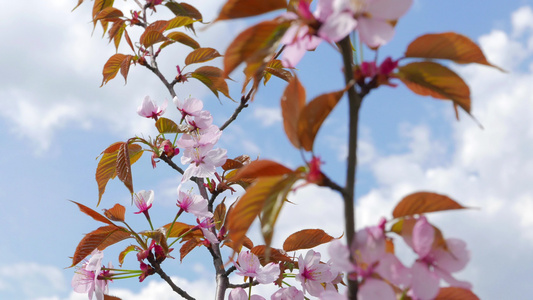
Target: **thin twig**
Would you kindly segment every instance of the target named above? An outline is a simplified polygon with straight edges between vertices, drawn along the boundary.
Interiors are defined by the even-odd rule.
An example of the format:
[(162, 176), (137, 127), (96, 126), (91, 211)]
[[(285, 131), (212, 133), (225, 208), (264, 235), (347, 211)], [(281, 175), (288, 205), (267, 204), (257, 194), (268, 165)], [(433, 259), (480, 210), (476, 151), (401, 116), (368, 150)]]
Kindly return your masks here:
[(236, 119), (239, 114), (244, 108), (248, 106), (248, 104), (247, 104), (251, 96), (253, 89), (250, 89), (250, 90), (246, 96), (242, 96), (241, 99), (241, 101), (238, 107), (237, 107), (232, 115), (220, 128), (221, 132), (223, 130)]
[[(250, 285), (250, 283), (237, 284), (233, 284), (229, 283), (228, 286), (228, 288), (242, 288), (244, 289), (249, 287)], [(256, 280), (255, 279), (252, 283), (252, 286), (258, 285), (260, 283)]]
[(148, 260), (151, 265), (154, 269), (156, 273), (160, 275), (160, 277), (168, 283), (174, 291), (184, 298), (190, 300), (194, 300), (196, 299), (192, 297), (186, 292), (177, 286), (172, 280), (161, 268), (159, 264), (153, 257), (149, 256), (148, 255)]
[(172, 97), (172, 98), (176, 97), (176, 94), (172, 86), (167, 80), (157, 67), (153, 67), (147, 64), (143, 65), (159, 77), (162, 82), (168, 90)]
[(163, 153), (160, 157), (160, 159), (167, 163), (168, 165), (177, 171), (182, 174), (184, 173), (183, 169), (178, 166), (169, 158)]

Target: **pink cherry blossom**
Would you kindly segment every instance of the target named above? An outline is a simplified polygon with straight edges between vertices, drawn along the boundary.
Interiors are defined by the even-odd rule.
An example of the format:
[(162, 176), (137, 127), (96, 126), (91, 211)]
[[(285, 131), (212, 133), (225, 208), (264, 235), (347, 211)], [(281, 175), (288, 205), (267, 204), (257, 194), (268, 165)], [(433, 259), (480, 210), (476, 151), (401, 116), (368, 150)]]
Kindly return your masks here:
[(201, 148), (191, 148), (185, 149), (181, 160), (182, 164), (190, 164), (183, 174), (182, 181), (183, 182), (189, 179), (194, 176), (196, 177), (205, 178), (214, 175), (216, 168), (222, 166), (226, 162), (227, 158), (227, 150), (219, 148), (206, 151)]
[(355, 3), (352, 9), (357, 21), (357, 29), (361, 41), (371, 48), (376, 48), (385, 44), (392, 39), (394, 32), (394, 28), (390, 23), (390, 21), (399, 19), (401, 17), (405, 14), (412, 4), (413, 0), (362, 0), (351, 3)]
[(237, 275), (255, 278), (259, 283), (266, 284), (274, 282), (278, 277), (280, 273), (280, 269), (279, 265), (272, 262), (263, 267), (261, 265), (258, 257), (254, 254), (249, 251), (241, 251), (238, 256), (237, 262), (233, 264), (238, 269)]
[(104, 300), (104, 293), (108, 293), (108, 281), (104, 279), (99, 279), (98, 277), (105, 274), (107, 271), (102, 272), (102, 268), (103, 252), (96, 249), (91, 254), (91, 258), (76, 271), (71, 283), (74, 291), (78, 293), (88, 293), (89, 299), (93, 299), (93, 295), (95, 295), (97, 300)]
[(249, 299), (248, 296), (245, 290), (241, 288), (235, 288), (230, 292), (228, 300), (265, 300), (265, 298), (259, 295), (251, 295)]
[(202, 232), (206, 240), (210, 242), (212, 244), (216, 244), (220, 243), (216, 236), (210, 229), (216, 225), (213, 222), (212, 218), (202, 218), (201, 220), (197, 218), (197, 224), (198, 222), (197, 228), (201, 229)]
[(142, 104), (138, 107), (137, 112), (140, 116), (148, 118), (152, 118), (155, 120), (157, 120), (159, 116), (163, 115), (166, 109), (168, 104), (168, 100), (164, 100), (166, 101), (160, 106), (162, 107), (158, 107), (152, 99), (148, 96), (147, 95), (144, 99)]
[(134, 202), (137, 207), (140, 211), (139, 212), (135, 212), (135, 214), (144, 213), (146, 214), (151, 207), (152, 207), (152, 203), (154, 199), (154, 191), (152, 190), (149, 191), (141, 190), (134, 195)]
[(201, 112), (203, 107), (203, 103), (201, 100), (194, 98), (189, 97), (182, 102), (183, 101), (180, 101), (178, 97), (174, 97), (173, 100), (174, 103), (182, 115), (182, 119), (186, 117), (187, 116), (197, 116)]
[(208, 201), (200, 195), (191, 195), (193, 194), (182, 192), (178, 187), (178, 196), (177, 205), (180, 209), (186, 212), (194, 214), (198, 218), (205, 217), (209, 218), (214, 215), (208, 211)]
[(271, 296), (271, 300), (304, 300), (304, 296), (303, 292), (299, 290), (295, 287), (291, 286), (286, 288), (282, 288), (277, 291)]
[(333, 274), (330, 269), (330, 265), (322, 263), (320, 263), (321, 254), (312, 250), (309, 250), (304, 258), (301, 254), (298, 260), (299, 270), (299, 274), (296, 274), (295, 279), (300, 282), (301, 282), (304, 293), (308, 293), (313, 296), (319, 296), (325, 289), (322, 283), (329, 283), (337, 277), (337, 274)]
[(462, 270), (466, 265), (469, 260), (469, 253), (464, 242), (458, 239), (446, 239), (446, 245), (448, 250), (433, 247), (435, 234), (435, 230), (425, 217), (421, 216), (413, 227), (412, 240), (406, 239), (407, 244), (411, 245), (414, 251), (419, 255), (419, 259), (415, 262), (412, 268), (412, 277), (411, 290), (413, 295), (418, 299), (432, 299), (439, 293), (439, 283), (441, 278), (452, 286), (468, 289), (472, 288), (471, 284), (465, 281), (459, 281), (452, 277), (451, 273)]

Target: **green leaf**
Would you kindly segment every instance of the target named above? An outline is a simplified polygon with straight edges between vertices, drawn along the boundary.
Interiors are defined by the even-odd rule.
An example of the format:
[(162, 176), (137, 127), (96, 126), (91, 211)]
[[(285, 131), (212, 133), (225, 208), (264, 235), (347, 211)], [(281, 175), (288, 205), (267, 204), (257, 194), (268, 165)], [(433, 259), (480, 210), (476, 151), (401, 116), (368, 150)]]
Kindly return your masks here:
[(449, 99), (468, 113), (470, 113), (471, 106), (470, 91), (468, 86), (459, 75), (446, 67), (434, 62), (413, 62), (399, 68), (399, 72), (393, 75), (398, 78), (410, 89), (415, 93), (424, 96), (430, 96), (439, 99)]
[(191, 18), (192, 17), (182, 16), (176, 16), (176, 17), (168, 21), (168, 24), (165, 30), (169, 30), (175, 28), (189, 25), (197, 21)]
[(182, 133), (177, 124), (173, 121), (169, 119), (164, 117), (159, 117), (155, 125), (160, 134), (161, 133)]

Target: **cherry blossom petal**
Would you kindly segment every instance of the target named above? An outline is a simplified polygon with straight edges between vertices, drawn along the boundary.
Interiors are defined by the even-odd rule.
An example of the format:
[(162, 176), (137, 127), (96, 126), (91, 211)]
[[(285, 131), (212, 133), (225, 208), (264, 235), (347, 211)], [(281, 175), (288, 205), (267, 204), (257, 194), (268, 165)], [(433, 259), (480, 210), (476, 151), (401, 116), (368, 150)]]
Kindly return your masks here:
[(232, 290), (231, 291), (228, 299), (231, 300), (248, 300), (248, 296), (245, 290), (241, 288), (236, 288)]
[(451, 273), (460, 271), (464, 268), (470, 259), (470, 253), (466, 247), (466, 243), (459, 239), (451, 238), (446, 240), (448, 251), (439, 248), (434, 250), (433, 253), (436, 263), (438, 267), (447, 271)]
[(352, 13), (348, 12), (345, 12), (333, 15), (322, 25), (318, 31), (318, 35), (325, 40), (332, 42), (338, 42), (352, 32), (356, 28), (357, 22), (353, 17)]
[(414, 0), (373, 0), (369, 1), (366, 1), (368, 5), (366, 8), (366, 12), (370, 13), (373, 18), (377, 18), (385, 20), (396, 20), (404, 15), (408, 11), (412, 4)]
[(435, 268), (434, 272), (444, 280), (451, 286), (456, 287), (467, 289), (472, 289), (472, 284), (466, 281), (457, 280), (448, 272), (439, 268)]
[(375, 270), (375, 272), (388, 281), (394, 284), (394, 285), (408, 287), (411, 283), (411, 270), (403, 265), (396, 256), (390, 253), (386, 253), (383, 257), (379, 262), (379, 264)]
[(354, 265), (350, 260), (350, 253), (348, 247), (338, 240), (335, 240), (329, 244), (328, 252), (331, 258), (330, 260), (332, 268), (332, 271), (338, 272), (341, 271), (352, 272), (356, 269)]
[(429, 253), (431, 251), (434, 239), (435, 231), (433, 227), (427, 220), (424, 216), (421, 216), (414, 226), (412, 236), (413, 250), (422, 258), (426, 257)]
[(258, 273), (256, 278), (259, 283), (266, 284), (274, 282), (279, 276), (280, 274), (280, 268), (278, 264), (272, 263), (270, 263), (265, 266), (261, 268), (260, 269)]
[(320, 300), (348, 300), (347, 296), (342, 294), (338, 294), (340, 293), (336, 291), (325, 291), (321, 293), (319, 297)]
[(260, 269), (260, 262), (257, 256), (249, 251), (241, 251), (238, 256), (237, 262), (234, 264), (238, 271), (236, 273), (237, 275), (251, 277), (256, 278)]
[[(282, 288), (277, 291), (271, 296), (271, 300), (304, 300), (304, 296), (303, 292), (299, 290), (295, 287), (291, 286), (286, 288)], [(327, 298), (322, 298), (323, 293), (321, 295), (321, 299), (325, 299)], [(332, 297), (331, 300), (335, 300)]]
[(394, 30), (393, 26), (388, 23), (381, 20), (373, 19), (363, 17), (358, 19), (357, 30), (358, 30), (361, 41), (371, 48), (376, 48), (385, 44), (393, 38), (394, 34)]
[(357, 295), (357, 299), (362, 300), (396, 300), (396, 296), (391, 286), (384, 282), (384, 281), (372, 278), (367, 278), (359, 288)]
[(436, 297), (439, 291), (439, 284), (440, 278), (435, 273), (431, 272), (426, 264), (418, 261), (413, 264), (412, 270), (412, 281), (411, 288), (414, 295), (421, 300), (427, 300), (432, 299)]
[(382, 258), (385, 253), (385, 237), (382, 229), (376, 226), (360, 229), (356, 234), (355, 246), (356, 250), (360, 253), (362, 261), (367, 264), (372, 264), (378, 261)]

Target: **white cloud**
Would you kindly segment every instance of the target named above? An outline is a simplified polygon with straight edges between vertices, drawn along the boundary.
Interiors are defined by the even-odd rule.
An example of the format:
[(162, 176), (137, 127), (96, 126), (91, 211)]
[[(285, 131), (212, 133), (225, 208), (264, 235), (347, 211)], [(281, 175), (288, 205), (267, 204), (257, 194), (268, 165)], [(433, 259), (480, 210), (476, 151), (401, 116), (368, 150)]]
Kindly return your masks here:
[(19, 263), (6, 265), (0, 267), (0, 295), (10, 295), (19, 299), (34, 299), (37, 297), (45, 297), (49, 295), (53, 295), (66, 290), (66, 281), (61, 270), (57, 267), (30, 262), (23, 262)]
[(279, 107), (267, 107), (258, 105), (254, 105), (253, 116), (253, 118), (259, 121), (263, 127), (269, 127), (273, 125), (282, 121), (282, 117), (281, 110)]
[(511, 17), (511, 21), (513, 28), (513, 36), (519, 36), (528, 30), (533, 30), (533, 10), (528, 6), (524, 6), (513, 12)]

